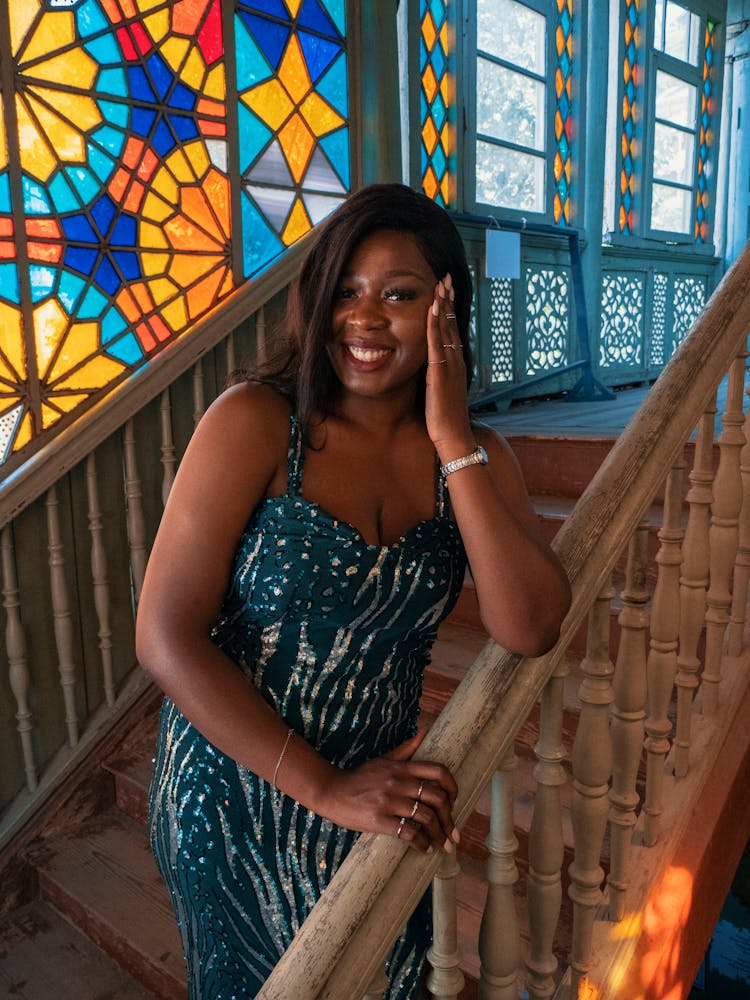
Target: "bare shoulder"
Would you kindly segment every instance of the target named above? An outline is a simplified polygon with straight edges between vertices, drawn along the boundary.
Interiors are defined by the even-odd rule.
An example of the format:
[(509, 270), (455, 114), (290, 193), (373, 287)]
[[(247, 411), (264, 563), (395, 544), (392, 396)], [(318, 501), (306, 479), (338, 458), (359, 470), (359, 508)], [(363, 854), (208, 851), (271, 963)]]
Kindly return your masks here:
[(509, 444), (503, 436), (488, 425), (480, 422), (472, 421), (471, 425), (474, 432), (476, 441), (484, 447), (490, 460), (506, 465), (518, 470), (518, 462)]

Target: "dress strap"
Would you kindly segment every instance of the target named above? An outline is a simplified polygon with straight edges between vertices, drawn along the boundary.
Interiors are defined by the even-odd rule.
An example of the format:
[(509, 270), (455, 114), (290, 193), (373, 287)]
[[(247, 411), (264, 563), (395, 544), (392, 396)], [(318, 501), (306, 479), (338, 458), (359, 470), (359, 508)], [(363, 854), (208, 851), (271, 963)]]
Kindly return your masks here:
[(287, 461), (287, 484), (286, 493), (294, 495), (299, 494), (301, 487), (301, 481), (303, 464), (302, 437), (298, 423), (294, 414), (290, 414), (290, 431)]

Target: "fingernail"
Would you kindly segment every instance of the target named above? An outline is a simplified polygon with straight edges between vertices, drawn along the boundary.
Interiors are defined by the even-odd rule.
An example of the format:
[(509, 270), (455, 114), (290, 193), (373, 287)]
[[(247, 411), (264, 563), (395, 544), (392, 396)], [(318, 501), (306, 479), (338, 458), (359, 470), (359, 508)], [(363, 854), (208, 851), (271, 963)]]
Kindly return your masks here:
[(434, 851), (434, 849), (432, 845), (430, 844), (427, 849), (426, 853), (428, 854), (432, 854)]
[(452, 286), (449, 290), (449, 299), (452, 303), (455, 299), (455, 292)]
[(439, 304), (437, 299), (435, 299), (432, 306), (432, 312), (434, 316), (438, 316), (439, 314)]
[(452, 278), (450, 274), (451, 273), (447, 273), (445, 277), (444, 282), (446, 289), (451, 289), (452, 287)]
[(450, 837), (444, 841), (443, 848), (445, 852), (450, 852), (453, 848), (453, 844)]
[(446, 286), (442, 281), (438, 281), (438, 293), (441, 298), (446, 298)]
[(451, 834), (451, 838), (457, 845), (460, 840), (460, 834), (457, 828), (454, 827)]

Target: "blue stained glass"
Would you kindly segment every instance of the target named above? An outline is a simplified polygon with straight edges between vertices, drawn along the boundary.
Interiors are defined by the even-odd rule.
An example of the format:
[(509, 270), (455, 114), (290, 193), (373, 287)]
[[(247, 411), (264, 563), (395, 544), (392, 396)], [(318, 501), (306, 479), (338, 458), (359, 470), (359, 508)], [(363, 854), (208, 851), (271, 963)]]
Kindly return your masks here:
[(98, 99), (97, 103), (104, 119), (111, 125), (115, 125), (121, 128), (127, 128), (129, 117), (129, 107), (127, 104)]
[(557, 187), (563, 202), (567, 199), (568, 192), (567, 187), (567, 182), (564, 174), (562, 174), (558, 182)]
[(0, 297), (10, 302), (17, 304), (19, 303), (19, 288), (17, 270), (14, 262), (0, 264), (0, 289), (3, 293)]
[(91, 214), (98, 230), (101, 235), (106, 238), (109, 228), (116, 213), (116, 209), (114, 204), (109, 196), (104, 193), (91, 208)]
[(570, 71), (570, 60), (568, 54), (567, 49), (564, 49), (560, 57), (559, 61), (559, 65), (562, 73), (565, 78), (569, 75)]
[(290, 35), (291, 30), (289, 26), (276, 23), (249, 13), (240, 9), (240, 16), (245, 22), (252, 35), (274, 70), (278, 69), (280, 61)]
[(341, 53), (340, 57), (322, 79), (317, 83), (316, 88), (319, 94), (326, 100), (344, 117), (348, 117), (348, 103), (347, 70), (345, 55)]
[(170, 123), (177, 137), (183, 141), (195, 138), (199, 133), (197, 125), (194, 119), (183, 115), (173, 114), (170, 118)]
[(420, 71), (423, 72), (426, 67), (429, 57), (429, 52), (426, 46), (424, 39), (420, 37)]
[(157, 125), (151, 137), (152, 146), (163, 158), (172, 151), (177, 145), (175, 138), (172, 132), (164, 118), (160, 117)]
[(632, 103), (634, 96), (634, 86), (633, 82), (632, 75), (626, 87), (626, 94), (630, 103)]
[(85, 214), (79, 213), (75, 215), (61, 217), (61, 222), (63, 231), (67, 239), (74, 242), (99, 243), (99, 238), (91, 226)]
[(341, 178), (344, 185), (348, 191), (350, 184), (350, 173), (348, 132), (347, 128), (343, 127), (320, 139), (320, 143), (336, 171)]
[(112, 256), (114, 263), (124, 279), (130, 281), (141, 277), (137, 254), (127, 251), (113, 251)]
[(345, 4), (344, 0), (324, 0), (323, 6), (335, 24), (342, 37), (344, 36), (346, 24), (345, 17)]
[(235, 18), (236, 41), (237, 89), (241, 92), (273, 75), (268, 63), (240, 18)]
[(563, 90), (559, 103), (559, 108), (563, 121), (566, 121), (568, 117), (570, 109), (567, 93)]
[(10, 212), (11, 210), (10, 189), (9, 178), (7, 174), (0, 175), (0, 212)]
[(31, 265), (29, 268), (29, 276), (33, 302), (38, 302), (48, 297), (54, 289), (57, 270), (41, 265)]
[(173, 89), (170, 99), (170, 106), (172, 107), (190, 110), (194, 108), (196, 101), (196, 97), (193, 91), (183, 84), (178, 82)]
[(144, 69), (139, 65), (129, 65), (127, 71), (130, 85), (129, 90), (130, 94), (136, 99), (150, 103), (156, 103), (156, 97)]
[(115, 168), (116, 162), (106, 154), (95, 147), (92, 143), (87, 143), (88, 160), (91, 167), (94, 172), (103, 184), (106, 184)]
[(567, 39), (568, 34), (569, 36), (571, 26), (570, 21), (570, 17), (569, 12), (567, 7), (564, 7), (561, 15), (560, 22), (564, 34)]
[(69, 314), (72, 314), (75, 307), (86, 286), (85, 281), (79, 277), (67, 271), (62, 271), (57, 294), (60, 301)]
[(446, 159), (441, 145), (439, 142), (432, 157), (432, 162), (438, 179), (442, 178), (444, 172), (446, 167)]
[(420, 122), (424, 124), (429, 114), (429, 108), (423, 88), (420, 88)]
[(439, 92), (433, 101), (431, 110), (433, 118), (439, 133), (442, 129), (447, 116), (447, 110), (441, 94)]
[(92, 137), (98, 144), (109, 152), (113, 157), (119, 157), (125, 144), (125, 135), (120, 129), (113, 128), (109, 125), (104, 125), (98, 129), (93, 133)]
[(94, 276), (94, 279), (99, 286), (107, 292), (114, 295), (120, 287), (121, 281), (107, 256), (103, 256)]
[[(107, 309), (102, 319), (101, 325), (102, 333), (102, 344), (108, 344), (122, 333), (128, 329), (128, 325), (126, 321), (119, 311), (114, 307)], [(92, 316), (99, 316), (107, 305), (107, 301), (99, 292), (92, 288), (89, 293), (92, 300), (91, 305), (97, 305), (97, 312), (93, 313)]]
[(289, 13), (286, 7), (281, 0), (265, 0), (265, 2), (258, 4), (248, 4), (247, 6), (258, 11), (263, 14), (265, 14), (289, 20)]
[(298, 24), (305, 27), (312, 29), (326, 35), (335, 37), (335, 30), (329, 18), (321, 9), (316, 0), (305, 0), (298, 15)]
[(325, 72), (341, 50), (341, 46), (303, 31), (299, 31), (298, 36), (312, 81), (315, 82), (321, 74)]
[(441, 46), (436, 45), (434, 50), (433, 50), (431, 62), (437, 79), (440, 80), (445, 70), (446, 62), (444, 54)]
[(143, 358), (143, 352), (137, 340), (132, 334), (128, 333), (120, 340), (106, 348), (106, 353), (127, 364), (135, 364)]
[(429, 158), (427, 152), (423, 143), (421, 145), (421, 172), (423, 177), (429, 165)]
[[(34, 215), (39, 214), (50, 214), (52, 209), (45, 190), (25, 175), (22, 178), (23, 200), (24, 208), (27, 212)], [(98, 189), (98, 182), (96, 186)]]
[(88, 0), (79, 7), (76, 13), (76, 21), (79, 33), (84, 38), (96, 33), (107, 30), (111, 27), (108, 21), (104, 16), (98, 3), (94, 0)]
[(93, 287), (89, 287), (83, 300), (78, 315), (80, 319), (98, 319), (108, 304), (108, 300), (99, 291)]
[(154, 86), (161, 101), (165, 100), (174, 81), (174, 76), (162, 58), (157, 54), (153, 54), (146, 63), (153, 86)]
[(64, 256), (64, 263), (66, 267), (88, 276), (92, 271), (98, 255), (98, 251), (94, 249), (74, 247), (71, 246), (66, 248)]
[(117, 221), (110, 238), (110, 242), (114, 245), (132, 247), (136, 245), (137, 225), (134, 217), (127, 215), (121, 215)]
[(152, 109), (138, 107), (134, 107), (132, 114), (132, 131), (137, 135), (147, 137), (150, 133), (153, 123), (156, 118), (156, 111)]
[(240, 169), (243, 171), (252, 164), (260, 152), (267, 144), (272, 137), (272, 133), (259, 118), (241, 103), (238, 106), (239, 148), (241, 158)]
[(245, 274), (248, 278), (264, 267), (284, 250), (284, 246), (279, 239), (268, 226), (246, 193), (242, 192), (242, 198), (243, 262)]
[(120, 49), (115, 40), (111, 35), (104, 35), (86, 42), (84, 47), (100, 66), (112, 65), (116, 65), (122, 62), (122, 55)]
[(564, 161), (568, 159), (569, 153), (569, 149), (567, 137), (563, 130), (559, 143), (559, 151), (561, 156)]

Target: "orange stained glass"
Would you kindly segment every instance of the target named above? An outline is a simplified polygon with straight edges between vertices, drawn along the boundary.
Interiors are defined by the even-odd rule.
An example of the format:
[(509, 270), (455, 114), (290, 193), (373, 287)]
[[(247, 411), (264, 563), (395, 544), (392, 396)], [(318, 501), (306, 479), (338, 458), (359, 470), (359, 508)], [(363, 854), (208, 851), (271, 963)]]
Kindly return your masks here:
[(298, 39), (294, 35), (290, 39), (280, 67), (278, 77), (294, 103), (298, 105), (311, 89), (311, 81)]
[(278, 133), (280, 143), (295, 182), (299, 182), (306, 171), (315, 145), (315, 140), (310, 130), (300, 115), (295, 113)]

